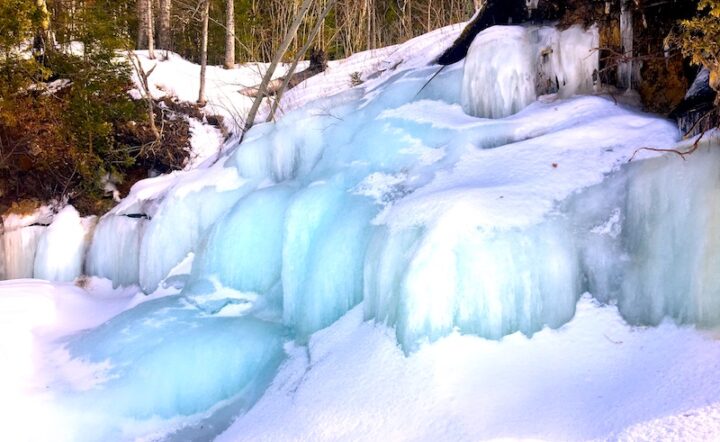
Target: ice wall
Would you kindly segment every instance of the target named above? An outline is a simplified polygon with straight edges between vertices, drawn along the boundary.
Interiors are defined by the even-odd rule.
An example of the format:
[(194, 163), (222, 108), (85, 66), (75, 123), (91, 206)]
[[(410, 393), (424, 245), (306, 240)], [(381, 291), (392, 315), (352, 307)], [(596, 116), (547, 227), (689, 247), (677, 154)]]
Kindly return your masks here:
[(6, 279), (32, 278), (34, 265), (35, 254), (38, 242), (45, 229), (45, 226), (30, 226), (4, 232), (3, 241), (5, 253), (5, 275)]
[(423, 235), (416, 231), (381, 232), (374, 242), (377, 246), (366, 257), (365, 317), (379, 319), (395, 326), (398, 339), (406, 350), (415, 349), (418, 344), (447, 335), (454, 330), (494, 339), (519, 331), (530, 335), (546, 326), (559, 327), (573, 317), (580, 287), (577, 253), (573, 239), (567, 237), (564, 222), (559, 218), (527, 229), (483, 229), (468, 225), (463, 226), (446, 219)]
[(708, 326), (720, 326), (720, 173), (720, 150), (715, 145), (692, 155), (685, 161), (677, 157), (670, 157), (639, 163), (629, 170), (627, 194), (624, 211), (623, 236), (625, 248), (629, 258), (625, 265), (619, 300), (619, 308), (625, 319), (634, 324), (656, 325), (667, 315), (680, 322)]
[(535, 100), (537, 96), (555, 92), (561, 97), (568, 97), (575, 94), (592, 92), (599, 61), (597, 48), (599, 43), (598, 31), (595, 27), (585, 30), (577, 25), (563, 31), (548, 27), (497, 26), (486, 29), (478, 35), (472, 43), (465, 61), (462, 85), (462, 106), (467, 113), (480, 117), (499, 118), (514, 114)]
[(201, 239), (217, 219), (231, 207), (236, 199), (254, 189), (256, 184), (251, 181), (240, 178), (235, 167), (224, 167), (222, 162), (211, 168), (192, 171), (184, 176), (182, 180), (169, 190), (152, 214), (152, 222), (147, 223), (147, 228), (143, 230), (139, 240), (138, 281), (146, 293), (152, 293), (172, 268), (185, 258), (189, 252), (194, 250)]

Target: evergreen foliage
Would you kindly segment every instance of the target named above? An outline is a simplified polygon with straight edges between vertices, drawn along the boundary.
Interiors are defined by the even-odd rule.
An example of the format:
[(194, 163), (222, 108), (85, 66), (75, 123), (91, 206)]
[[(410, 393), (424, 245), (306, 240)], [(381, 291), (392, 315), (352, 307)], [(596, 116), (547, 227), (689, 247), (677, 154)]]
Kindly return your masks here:
[[(105, 178), (109, 175), (121, 177), (135, 166), (148, 160), (142, 147), (152, 138), (147, 129), (148, 117), (141, 102), (133, 101), (126, 91), (131, 87), (130, 66), (117, 52), (130, 48), (128, 4), (108, 0), (87, 1), (70, 16), (58, 11), (59, 20), (52, 25), (57, 44), (47, 46), (44, 54), (29, 50), (43, 24), (33, 1), (0, 0), (0, 51), (5, 55), (0, 61), (0, 74), (4, 79), (0, 85), (0, 205), (9, 205), (9, 201), (26, 198), (44, 201), (58, 197), (69, 197), (83, 212), (100, 212), (112, 201), (103, 199)], [(62, 2), (50, 3), (50, 11), (57, 11)], [(18, 7), (18, 14), (4, 14)]]
[(720, 0), (701, 0), (698, 5), (699, 16), (693, 18), (679, 21), (680, 31), (671, 35), (668, 40), (669, 43), (678, 45), (684, 56), (689, 57), (694, 64), (703, 66), (710, 71), (710, 84), (716, 91), (720, 91)]

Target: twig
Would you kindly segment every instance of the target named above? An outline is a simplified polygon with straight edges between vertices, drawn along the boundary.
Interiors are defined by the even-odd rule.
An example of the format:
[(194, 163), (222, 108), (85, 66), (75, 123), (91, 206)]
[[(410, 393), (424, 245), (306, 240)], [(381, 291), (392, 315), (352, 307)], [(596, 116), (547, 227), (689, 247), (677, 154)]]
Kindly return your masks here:
[(633, 154), (628, 161), (628, 163), (632, 161), (638, 152), (642, 150), (657, 152), (666, 153), (673, 153), (679, 155), (684, 161), (686, 160), (685, 156), (689, 155), (695, 152), (699, 147), (699, 143), (707, 131), (703, 131), (697, 139), (689, 150), (682, 152), (676, 149), (666, 149), (647, 147), (642, 147), (637, 149)]
[(697, 127), (699, 124), (712, 114), (712, 113), (717, 110), (715, 108), (711, 108), (698, 119), (684, 135), (683, 138), (687, 138)]
[(447, 65), (442, 65), (428, 80), (416, 94), (414, 98), (417, 98), (421, 92), (425, 89), (434, 78), (442, 72)]
[(610, 342), (617, 345), (623, 344), (623, 341), (617, 341), (612, 339), (605, 334), (602, 335)]

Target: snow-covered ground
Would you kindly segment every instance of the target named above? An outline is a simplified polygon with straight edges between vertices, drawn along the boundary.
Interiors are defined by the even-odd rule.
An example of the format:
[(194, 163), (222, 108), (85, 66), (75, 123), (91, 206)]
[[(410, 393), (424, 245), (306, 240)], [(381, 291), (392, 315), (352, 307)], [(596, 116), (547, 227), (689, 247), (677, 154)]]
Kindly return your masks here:
[(622, 320), (614, 306), (600, 306), (588, 296), (580, 300), (575, 318), (558, 330), (546, 329), (529, 338), (517, 333), (496, 342), (455, 333), (406, 357), (397, 346), (391, 329), (363, 322), (360, 306), (332, 326), (314, 335), (307, 348), (292, 348), (289, 359), (264, 397), (249, 413), (242, 417), (217, 441), (336, 440), (442, 440), (465, 441), (505, 439), (542, 440), (643, 440), (708, 441), (720, 438), (720, 341), (717, 336), (665, 323), (656, 328), (631, 327)]
[[(342, 60), (332, 60), (325, 71), (307, 80), (284, 94), (278, 107), (278, 117), (317, 99), (335, 94), (354, 87), (353, 78), (363, 82), (379, 76), (388, 70), (416, 68), (436, 56), (456, 38), (464, 24), (460, 23), (439, 29), (405, 44), (361, 52)], [(259, 85), (269, 64), (251, 62), (237, 65), (235, 69), (225, 69), (219, 66), (208, 66), (206, 74), (206, 92), (207, 106), (203, 109), (204, 115), (218, 115), (222, 117), (226, 132), (232, 134), (239, 134), (254, 99), (240, 92), (245, 89)], [(155, 99), (170, 98), (189, 103), (196, 103), (198, 99), (200, 67), (171, 52), (157, 50), (155, 59), (149, 59), (147, 50), (133, 51), (145, 72), (151, 72), (148, 78), (150, 93)], [(217, 153), (222, 147), (224, 140), (220, 130), (204, 122), (189, 117), (191, 128), (192, 159), (186, 168), (198, 167)], [(265, 99), (257, 117), (256, 122), (265, 122), (273, 99)], [(286, 63), (280, 63), (274, 72), (273, 79), (286, 75), (290, 65)], [(135, 80), (138, 86), (130, 95), (138, 99), (142, 97), (140, 82), (135, 73)], [(297, 73), (308, 66), (308, 62), (300, 62), (296, 69)]]
[[(453, 26), (394, 47), (362, 54), (331, 64), (331, 69), (286, 94), (281, 120), (253, 127), (241, 145), (231, 138), (215, 158), (216, 133), (194, 122), (195, 168), (139, 182), (128, 197), (98, 222), (88, 246), (72, 210), (47, 229), (28, 218), (17, 222), (31, 233), (3, 237), (5, 268), (72, 274), (36, 257), (55, 257), (54, 243), (85, 257), (85, 272), (113, 279), (82, 278), (75, 284), (23, 280), (0, 283), (0, 348), (8, 361), (0, 384), (1, 438), (12, 440), (207, 440), (219, 435), (220, 440), (478, 440), (497, 439), (586, 440), (710, 440), (720, 438), (720, 341), (711, 328), (720, 324), (720, 234), (720, 188), (718, 138), (709, 134), (688, 161), (642, 148), (691, 148), (672, 123), (598, 96), (592, 77), (596, 30), (504, 27), (489, 28), (472, 46), (466, 62), (440, 69), (431, 62), (461, 29)], [(236, 90), (259, 82), (259, 73), (246, 66), (235, 70), (209, 69), (208, 110), (231, 116), (251, 103)], [(171, 56), (151, 74), (152, 93), (195, 101), (197, 67)], [(487, 87), (499, 81), (509, 89)], [(365, 82), (352, 87), (352, 76)]]
[[(517, 333), (496, 341), (455, 333), (406, 356), (397, 345), (392, 329), (362, 320), (362, 305), (355, 308), (330, 327), (315, 334), (306, 347), (288, 345), (289, 356), (263, 398), (216, 440), (221, 441), (333, 440), (553, 440), (710, 441), (720, 437), (720, 334), (664, 323), (658, 327), (631, 327), (623, 321), (614, 306), (601, 306), (589, 297), (581, 298), (575, 318), (559, 330), (546, 329), (529, 338)], [(112, 292), (108, 282), (90, 278), (85, 289), (73, 285), (22, 279), (0, 283), (0, 351), (4, 358), (0, 374), (0, 439), (16, 441), (99, 440), (75, 424), (83, 419), (57, 406), (47, 387), (59, 370), (73, 372), (78, 382), (87, 382), (88, 373), (64, 359), (48, 369), (39, 353), (60, 336), (97, 325), (148, 298), (131, 290)], [(127, 423), (126, 440), (153, 440), (140, 437), (154, 431)], [(178, 428), (179, 422), (156, 422), (155, 430)]]

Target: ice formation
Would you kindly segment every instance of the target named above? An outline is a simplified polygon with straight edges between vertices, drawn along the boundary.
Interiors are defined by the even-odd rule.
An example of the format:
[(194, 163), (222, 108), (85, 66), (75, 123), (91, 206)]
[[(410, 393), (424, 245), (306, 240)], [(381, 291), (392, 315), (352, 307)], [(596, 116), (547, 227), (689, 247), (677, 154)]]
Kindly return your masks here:
[[(545, 327), (560, 327), (573, 317), (579, 296), (587, 290), (604, 302), (617, 302), (622, 315), (633, 324), (656, 324), (666, 315), (684, 323), (720, 324), (720, 236), (716, 231), (720, 214), (719, 152), (703, 148), (686, 162), (668, 157), (647, 159), (649, 152), (635, 152), (641, 146), (672, 148), (680, 136), (672, 123), (633, 111), (601, 97), (573, 95), (591, 90), (598, 56), (589, 50), (596, 45), (597, 33), (576, 28), (496, 27), (479, 34), (464, 63), (447, 67), (428, 83), (438, 66), (393, 69), (362, 85), (287, 112), (277, 123), (255, 125), (241, 146), (230, 146), (215, 164), (138, 183), (129, 197), (98, 222), (87, 256), (86, 271), (124, 285), (137, 284), (152, 293), (176, 265), (193, 253), (192, 268), (180, 295), (147, 302), (92, 330), (68, 338), (63, 344), (70, 357), (103, 370), (96, 386), (85, 392), (66, 384), (65, 398), (79, 406), (102, 403), (108, 411), (130, 419), (198, 415), (218, 426), (216, 407), (240, 410), (252, 403), (273, 375), (284, 356), (283, 344), (290, 339), (304, 344), (311, 334), (331, 324), (362, 301), (365, 318), (393, 326), (400, 346), (408, 352), (454, 331), (496, 339), (518, 331), (531, 335)], [(551, 92), (557, 95), (537, 101), (537, 96)]]
[(577, 25), (563, 31), (550, 27), (519, 27), (515, 26), (495, 27), (478, 35), (471, 44), (464, 68), (462, 100), (463, 109), (468, 113), (479, 117), (500, 118), (516, 113), (535, 100), (537, 96), (555, 92), (561, 97), (569, 97), (575, 94), (592, 92), (594, 81), (599, 65), (598, 45), (599, 40), (597, 27), (584, 30)]
[(46, 228), (52, 218), (52, 214), (49, 207), (44, 206), (34, 212), (26, 215), (12, 214), (2, 216), (3, 226), (1, 238), (3, 263), (2, 267), (4, 279), (32, 278), (37, 244)]
[(54, 281), (72, 281), (83, 273), (83, 265), (89, 234), (94, 225), (95, 218), (82, 220), (78, 212), (71, 206), (67, 206), (56, 215), (50, 225), (42, 234), (39, 239), (35, 256), (33, 277)]
[[(118, 421), (129, 420), (167, 419), (178, 415), (194, 417), (198, 424), (182, 430), (175, 440), (204, 439), (230, 424), (231, 418), (254, 403), (270, 381), (283, 358), (284, 329), (281, 325), (250, 316), (211, 315), (179, 296), (171, 296), (144, 303), (96, 328), (76, 335), (63, 342), (56, 359), (62, 361), (68, 357), (80, 363), (87, 379), (73, 379), (73, 384), (61, 383), (57, 388), (63, 395), (66, 406), (84, 416), (89, 422), (95, 416), (102, 422), (102, 416), (115, 416)], [(122, 438), (114, 423), (93, 430), (95, 439), (117, 440)], [(208, 418), (208, 410), (214, 411)]]

